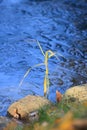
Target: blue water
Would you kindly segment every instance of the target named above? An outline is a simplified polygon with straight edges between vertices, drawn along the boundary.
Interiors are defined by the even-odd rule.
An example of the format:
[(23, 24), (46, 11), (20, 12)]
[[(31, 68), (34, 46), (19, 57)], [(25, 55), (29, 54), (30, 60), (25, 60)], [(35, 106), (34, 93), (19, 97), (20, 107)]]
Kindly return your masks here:
[(49, 61), (49, 75), (50, 81), (49, 100), (55, 103), (55, 93), (57, 89), (63, 94), (69, 87), (80, 84), (87, 83), (87, 10), (87, 4), (85, 0), (78, 1), (76, 0), (71, 1), (67, 0), (51, 0), (53, 1), (47, 0), (35, 0), (31, 1), (27, 0), (23, 1), (24, 0), (1, 0), (0, 3), (0, 115), (6, 115), (6, 112), (9, 105), (15, 101), (29, 94), (33, 94), (43, 96), (43, 83), (45, 71), (45, 66), (38, 67), (33, 69), (24, 81), (21, 87), (18, 86), (20, 82), (28, 68), (40, 63), (44, 62), (44, 58), (35, 40), (39, 41), (44, 51), (51, 50), (56, 53), (59, 58), (58, 60), (53, 56)]

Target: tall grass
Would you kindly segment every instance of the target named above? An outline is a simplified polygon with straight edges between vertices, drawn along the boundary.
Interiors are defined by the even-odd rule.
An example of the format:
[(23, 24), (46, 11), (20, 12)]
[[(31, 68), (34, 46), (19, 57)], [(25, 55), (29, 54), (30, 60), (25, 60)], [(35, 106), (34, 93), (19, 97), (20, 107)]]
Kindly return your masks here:
[(49, 75), (48, 61), (52, 56), (54, 56), (58, 59), (56, 55), (53, 51), (49, 50), (47, 50), (44, 54), (44, 52), (39, 41), (36, 41), (36, 42), (38, 45), (41, 52), (44, 57), (44, 62), (39, 64), (37, 64), (28, 69), (24, 76), (23, 77), (19, 85), (20, 86), (21, 86), (24, 80), (33, 68), (44, 65), (45, 66), (45, 70), (44, 83), (44, 97), (48, 98), (49, 92), (49, 80), (48, 73)]

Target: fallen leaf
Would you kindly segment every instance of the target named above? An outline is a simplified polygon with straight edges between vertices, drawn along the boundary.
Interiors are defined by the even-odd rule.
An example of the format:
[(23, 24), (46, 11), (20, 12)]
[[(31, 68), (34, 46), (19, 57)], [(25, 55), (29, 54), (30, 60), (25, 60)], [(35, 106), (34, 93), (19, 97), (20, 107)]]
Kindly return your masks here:
[(70, 112), (68, 112), (60, 121), (60, 123), (58, 125), (58, 130), (74, 130), (72, 126), (73, 116), (74, 115)]
[(87, 101), (84, 101), (83, 104), (84, 107), (87, 107)]
[(87, 119), (78, 119), (73, 121), (73, 126), (75, 130), (87, 130)]
[(59, 102), (62, 100), (62, 95), (57, 89), (56, 91), (56, 101)]

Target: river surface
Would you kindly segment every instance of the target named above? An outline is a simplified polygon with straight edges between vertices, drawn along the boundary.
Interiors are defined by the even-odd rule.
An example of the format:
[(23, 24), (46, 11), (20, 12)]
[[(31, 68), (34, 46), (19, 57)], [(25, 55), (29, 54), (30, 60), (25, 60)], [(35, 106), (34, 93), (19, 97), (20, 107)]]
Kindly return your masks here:
[(29, 94), (33, 94), (43, 96), (43, 83), (45, 71), (45, 67), (41, 66), (33, 69), (26, 78), (23, 83), (21, 87), (18, 86), (25, 73), (29, 68), (37, 64), (44, 62), (44, 57), (41, 52), (35, 40), (39, 41), (42, 47), (44, 52), (48, 50), (55, 52), (59, 59), (52, 57), (49, 61), (49, 76), (50, 82), (49, 99), (53, 102), (55, 102), (55, 95), (56, 89), (63, 93), (69, 88), (75, 85), (84, 84), (82, 83), (87, 83), (87, 1), (85, 0), (70, 0), (29, 0), (0, 0), (0, 115), (6, 115), (6, 111), (10, 104), (19, 99)]

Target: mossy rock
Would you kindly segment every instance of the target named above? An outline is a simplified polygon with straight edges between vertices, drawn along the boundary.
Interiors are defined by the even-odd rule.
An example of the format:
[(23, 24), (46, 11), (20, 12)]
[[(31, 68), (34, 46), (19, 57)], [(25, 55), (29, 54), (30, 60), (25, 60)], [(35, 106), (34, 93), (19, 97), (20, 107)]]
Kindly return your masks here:
[(83, 103), (81, 102), (87, 101), (87, 84), (83, 84), (85, 85), (81, 85), (72, 87), (66, 91), (64, 95), (63, 94), (63, 98), (68, 100), (72, 102), (78, 102)]
[(22, 120), (31, 121), (35, 119), (36, 119), (40, 118), (38, 116), (38, 110), (44, 106), (49, 105), (51, 105), (51, 102), (45, 98), (40, 96), (37, 96), (29, 95), (25, 97), (24, 98), (19, 100), (20, 101), (15, 102), (8, 108), (7, 113), (11, 116)]

